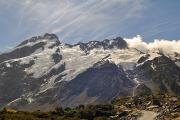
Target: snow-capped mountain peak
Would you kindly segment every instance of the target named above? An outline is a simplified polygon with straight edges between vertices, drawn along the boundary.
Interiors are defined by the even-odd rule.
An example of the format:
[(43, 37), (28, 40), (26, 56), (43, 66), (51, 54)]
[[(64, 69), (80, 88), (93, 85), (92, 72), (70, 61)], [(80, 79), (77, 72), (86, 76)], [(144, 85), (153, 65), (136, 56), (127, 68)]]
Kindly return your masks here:
[[(158, 50), (149, 51), (145, 53), (133, 48), (129, 48), (127, 42), (120, 37), (113, 39), (108, 39), (101, 41), (92, 41), (85, 43), (78, 43), (74, 45), (60, 43), (58, 37), (53, 34), (44, 34), (46, 35), (31, 38), (21, 43), (11, 51), (0, 55), (0, 100), (2, 100), (0, 106), (10, 106), (25, 109), (29, 109), (38, 104), (40, 107), (46, 104), (50, 105), (54, 101), (61, 104), (63, 106), (76, 106), (80, 104), (97, 103), (106, 103), (119, 96), (133, 95), (137, 95), (135, 89), (148, 88), (155, 94), (155, 89), (165, 90), (170, 93), (178, 94), (179, 85), (175, 83), (180, 83), (180, 70), (178, 64), (179, 56), (178, 54), (168, 55), (164, 54)], [(166, 76), (162, 74), (166, 72)], [(10, 87), (6, 86), (13, 85)], [(175, 78), (171, 80), (170, 78)], [(141, 87), (142, 85), (146, 87)]]
[(79, 46), (81, 50), (82, 50), (86, 53), (89, 53), (91, 50), (96, 49), (101, 49), (101, 48), (105, 50), (108, 49), (127, 49), (128, 47), (126, 41), (124, 41), (121, 37), (117, 37), (119, 38), (111, 39), (112, 40), (106, 39), (102, 41), (92, 41), (85, 43), (80, 42), (74, 45), (70, 45), (71, 47), (78, 46)]
[(50, 42), (54, 42), (58, 44), (60, 44), (60, 42), (58, 38), (55, 34), (51, 34), (47, 33), (41, 36), (36, 36), (31, 38), (24, 41), (16, 47), (20, 47), (28, 45), (32, 45), (36, 44), (40, 42), (45, 42), (43, 43), (47, 42), (46, 43)]

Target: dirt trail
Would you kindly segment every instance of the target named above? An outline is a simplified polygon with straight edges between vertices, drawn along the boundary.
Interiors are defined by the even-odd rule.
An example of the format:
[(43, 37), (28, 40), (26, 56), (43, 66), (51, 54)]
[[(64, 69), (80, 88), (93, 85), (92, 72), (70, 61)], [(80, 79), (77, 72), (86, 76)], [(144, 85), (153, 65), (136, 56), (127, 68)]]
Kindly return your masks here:
[(152, 111), (142, 111), (142, 116), (137, 120), (154, 120), (154, 118), (159, 114)]

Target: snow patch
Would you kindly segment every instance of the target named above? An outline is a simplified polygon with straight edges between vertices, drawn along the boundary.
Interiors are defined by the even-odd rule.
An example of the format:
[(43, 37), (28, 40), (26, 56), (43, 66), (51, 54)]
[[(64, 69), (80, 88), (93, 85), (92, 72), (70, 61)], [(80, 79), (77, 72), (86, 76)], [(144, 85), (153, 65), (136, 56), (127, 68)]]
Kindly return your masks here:
[(6, 67), (10, 68), (11, 67), (10, 63), (6, 62)]

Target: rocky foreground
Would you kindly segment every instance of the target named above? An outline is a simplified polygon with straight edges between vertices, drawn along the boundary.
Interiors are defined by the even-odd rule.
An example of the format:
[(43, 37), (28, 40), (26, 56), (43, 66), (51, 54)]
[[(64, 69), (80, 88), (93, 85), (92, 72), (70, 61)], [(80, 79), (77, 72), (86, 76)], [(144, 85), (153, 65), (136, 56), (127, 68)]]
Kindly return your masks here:
[(58, 107), (53, 111), (47, 112), (35, 111), (33, 112), (17, 111), (13, 109), (5, 108), (0, 112), (0, 120), (82, 120), (80, 119), (87, 120), (154, 120), (152, 119), (159, 120), (179, 120), (180, 118), (180, 98), (176, 96), (160, 95), (156, 95), (158, 96), (128, 97), (118, 98), (114, 100), (109, 104), (99, 105), (101, 104), (95, 105), (86, 105), (88, 106), (80, 105), (75, 108), (64, 108)]

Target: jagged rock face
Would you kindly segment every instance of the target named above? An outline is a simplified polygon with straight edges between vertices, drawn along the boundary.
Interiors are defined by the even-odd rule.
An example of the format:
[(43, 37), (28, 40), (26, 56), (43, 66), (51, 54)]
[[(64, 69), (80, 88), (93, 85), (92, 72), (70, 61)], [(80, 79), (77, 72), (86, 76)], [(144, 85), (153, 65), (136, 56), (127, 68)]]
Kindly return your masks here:
[[(24, 69), (32, 64), (33, 64), (33, 62), (29, 64), (25, 64), (21, 66), (20, 67), (19, 62), (15, 62), (11, 63), (7, 63), (10, 65), (7, 67), (6, 63), (2, 63), (0, 66), (0, 71), (1, 75), (0, 76), (0, 99), (1, 101), (0, 106), (3, 106), (1, 105), (6, 104), (17, 98), (24, 93), (25, 89), (27, 89), (29, 88), (28, 83), (32, 81), (29, 80), (27, 81), (24, 79), (26, 75), (24, 71), (22, 70)], [(32, 84), (31, 86), (32, 87)]]
[(120, 49), (124, 49), (128, 48), (128, 46), (126, 42), (120, 37), (118, 37), (118, 38), (110, 40), (107, 39), (102, 41), (91, 41), (87, 43), (81, 43), (81, 42), (77, 44), (76, 44), (72, 46), (76, 46), (79, 45), (81, 49), (87, 53), (91, 50), (95, 48), (111, 49), (116, 48)]
[(108, 103), (113, 99), (119, 96), (124, 96), (136, 94), (140, 95), (144, 93), (141, 91), (148, 91), (148, 93), (153, 94), (158, 91), (162, 91), (179, 95), (180, 72), (178, 64), (180, 58), (177, 52), (172, 58), (159, 53), (143, 53), (135, 49), (130, 49), (125, 41), (120, 37), (115, 39), (99, 41), (91, 41), (87, 43), (80, 43), (73, 45), (60, 43), (56, 35), (52, 34), (44, 34), (46, 35), (31, 38), (23, 42), (9, 52), (0, 55), (0, 107), (8, 106), (11, 107), (26, 110), (32, 110), (36, 109), (47, 110), (58, 105), (65, 107), (69, 106), (72, 107), (82, 104)]
[[(151, 60), (145, 60), (149, 58), (147, 57), (142, 57), (139, 61), (141, 64), (143, 61), (143, 64), (137, 67), (138, 74), (141, 79), (145, 79), (142, 77), (146, 77), (146, 81), (148, 79), (147, 83), (149, 80), (159, 88), (159, 90), (155, 92), (166, 93), (171, 93), (179, 95), (180, 93), (180, 85), (179, 87), (180, 79), (180, 69), (171, 59), (164, 55), (162, 55), (160, 56), (155, 58)], [(143, 60), (144, 58), (144, 62)]]
[(120, 65), (119, 67), (113, 63), (111, 63), (108, 61), (101, 61), (97, 63), (93, 66), (94, 67), (88, 69), (84, 72), (80, 74), (75, 78), (65, 85), (63, 90), (60, 92), (59, 97), (61, 105), (70, 107), (75, 106), (82, 104), (95, 103), (106, 103), (110, 101), (114, 98), (118, 96), (122, 96), (131, 95), (130, 91), (134, 85), (134, 83), (126, 77), (126, 73), (125, 73)]

